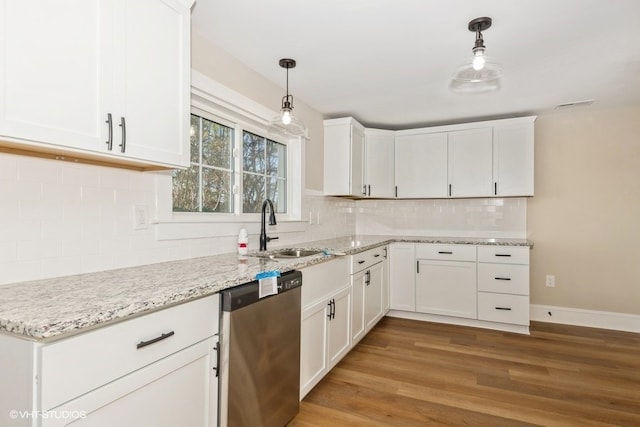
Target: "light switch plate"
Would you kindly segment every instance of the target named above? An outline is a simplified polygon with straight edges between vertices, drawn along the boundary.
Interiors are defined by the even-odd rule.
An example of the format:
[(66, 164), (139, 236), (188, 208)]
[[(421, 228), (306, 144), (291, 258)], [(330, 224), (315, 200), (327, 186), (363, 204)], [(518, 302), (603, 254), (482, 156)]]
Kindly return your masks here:
[(134, 207), (134, 230), (138, 230), (147, 229), (149, 224), (148, 214), (148, 210), (147, 205), (141, 204), (135, 204)]

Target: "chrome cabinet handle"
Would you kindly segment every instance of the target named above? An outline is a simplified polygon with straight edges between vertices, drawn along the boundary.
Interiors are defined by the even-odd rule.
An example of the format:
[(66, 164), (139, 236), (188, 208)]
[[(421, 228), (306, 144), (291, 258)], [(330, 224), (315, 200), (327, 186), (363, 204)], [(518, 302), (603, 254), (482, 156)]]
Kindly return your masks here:
[(150, 340), (146, 341), (140, 341), (136, 346), (137, 349), (139, 349), (158, 342), (168, 338), (174, 335), (175, 334), (174, 330), (164, 334), (161, 334), (160, 336)]
[(122, 141), (119, 145), (121, 148), (121, 153), (124, 153), (126, 148), (126, 126), (125, 117), (121, 117), (121, 122), (119, 126), (121, 127), (122, 131)]
[(108, 126), (108, 139), (105, 143), (107, 144), (107, 148), (110, 152), (112, 150), (113, 140), (113, 133), (112, 118), (112, 114), (108, 112), (107, 119), (105, 122)]

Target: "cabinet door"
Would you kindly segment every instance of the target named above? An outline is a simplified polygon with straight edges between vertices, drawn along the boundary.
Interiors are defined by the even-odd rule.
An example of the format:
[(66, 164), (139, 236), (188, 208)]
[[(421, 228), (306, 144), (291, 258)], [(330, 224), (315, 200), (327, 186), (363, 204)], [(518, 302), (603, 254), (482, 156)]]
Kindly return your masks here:
[(365, 302), (365, 281), (366, 271), (361, 271), (351, 276), (352, 288), (352, 342), (354, 345), (364, 336), (365, 330), (364, 310)]
[(365, 321), (365, 330), (368, 331), (382, 318), (382, 286), (384, 270), (382, 261), (381, 262), (371, 267), (368, 271), (368, 278), (366, 278), (365, 287), (364, 315)]
[(414, 312), (416, 308), (415, 301), (415, 280), (416, 276), (415, 251), (415, 245), (412, 243), (392, 243), (389, 248), (390, 257), (389, 255), (390, 270), (389, 275), (390, 309), (408, 311)]
[[(133, 427), (147, 425), (171, 427), (179, 425), (192, 426), (210, 426), (210, 416), (209, 376), (212, 375), (211, 356), (212, 340), (207, 340), (165, 358), (56, 408), (52, 409), (52, 413), (60, 416), (43, 418), (42, 426), (47, 427), (71, 425), (75, 426), (108, 427), (114, 426)], [(210, 414), (215, 416), (215, 410)]]
[(395, 184), (397, 188), (397, 198), (432, 198), (447, 197), (447, 133), (432, 133), (431, 134), (409, 135), (397, 135), (395, 141)]
[(351, 169), (350, 173), (351, 185), (351, 195), (358, 196), (365, 195), (364, 184), (364, 129), (357, 126), (351, 126)]
[(343, 195), (364, 196), (363, 181), (364, 151), (364, 127), (352, 118), (324, 120), (324, 194), (329, 195)]
[(327, 357), (328, 353), (327, 349), (328, 333), (328, 317), (330, 313), (329, 304), (329, 300), (322, 300), (306, 308), (302, 312), (301, 331), (300, 368), (301, 372), (300, 377), (300, 397), (301, 399), (319, 382), (326, 372), (328, 368)]
[(431, 260), (418, 260), (418, 266), (416, 276), (416, 312), (476, 319), (477, 315), (476, 302), (476, 262), (439, 261)]
[(389, 272), (389, 266), (388, 247), (385, 247), (384, 250), (383, 272), (382, 279), (382, 297), (383, 317), (389, 311), (390, 307), (390, 298), (389, 279), (390, 281)]
[(394, 136), (393, 132), (373, 130), (365, 130), (365, 180), (364, 184), (367, 186), (367, 196), (373, 197), (386, 198), (391, 198), (395, 196), (394, 175)]
[(493, 161), (494, 195), (499, 196), (534, 196), (534, 122), (518, 124), (495, 126), (493, 130)]
[(349, 286), (335, 294), (332, 298), (334, 306), (333, 309), (333, 315), (329, 322), (328, 343), (327, 347), (329, 364), (328, 369), (330, 369), (343, 358), (347, 354), (351, 347), (351, 287)]
[(484, 197), (493, 195), (492, 142), (492, 128), (483, 128), (448, 132), (448, 142), (449, 197)]
[(26, 144), (33, 142), (95, 151), (104, 150), (107, 137), (106, 111), (114, 91), (110, 81), (104, 77), (111, 74), (115, 59), (111, 56), (113, 3), (105, 0), (66, 0), (62, 2), (54, 2), (43, 0), (26, 0), (18, 1), (0, 0), (0, 101), (0, 136), (22, 140)]
[[(175, 0), (122, 0), (124, 4), (123, 17), (119, 22), (120, 26), (116, 32), (116, 37), (120, 37), (122, 58), (118, 63), (117, 80), (121, 102), (120, 107), (114, 115), (116, 134), (116, 140), (121, 145), (122, 137), (126, 135), (124, 151), (121, 146), (116, 147), (128, 157), (173, 165), (189, 166), (190, 40), (190, 10)], [(124, 117), (126, 134), (120, 126)]]

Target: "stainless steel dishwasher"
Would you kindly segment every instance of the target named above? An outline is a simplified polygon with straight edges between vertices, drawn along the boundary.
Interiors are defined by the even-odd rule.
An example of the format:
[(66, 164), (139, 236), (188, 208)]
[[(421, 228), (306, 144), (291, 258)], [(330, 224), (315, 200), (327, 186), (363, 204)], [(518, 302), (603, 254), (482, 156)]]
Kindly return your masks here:
[(222, 313), (220, 339), (221, 343), (220, 378), (220, 425), (224, 427), (250, 426), (281, 427), (287, 424), (299, 411), (300, 357), (301, 294), (302, 276), (300, 271), (291, 271), (278, 278), (278, 294), (259, 299), (258, 281), (253, 282), (222, 291)]

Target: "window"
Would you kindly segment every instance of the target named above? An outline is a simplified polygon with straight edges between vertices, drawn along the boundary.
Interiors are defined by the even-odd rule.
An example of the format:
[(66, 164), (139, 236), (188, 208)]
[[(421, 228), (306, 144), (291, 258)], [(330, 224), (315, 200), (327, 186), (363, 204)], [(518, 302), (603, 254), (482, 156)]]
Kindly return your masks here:
[(272, 201), (277, 213), (286, 213), (286, 145), (265, 138), (250, 132), (243, 131), (243, 213), (259, 212), (263, 201), (266, 197)]
[[(225, 121), (206, 118), (196, 114), (191, 114), (191, 166), (186, 170), (173, 171), (173, 212), (186, 212), (233, 213), (259, 213), (265, 197), (273, 202), (277, 213), (287, 213), (287, 145), (267, 138), (243, 129), (241, 125), (219, 123)], [(241, 159), (236, 160), (233, 153), (242, 153)]]

